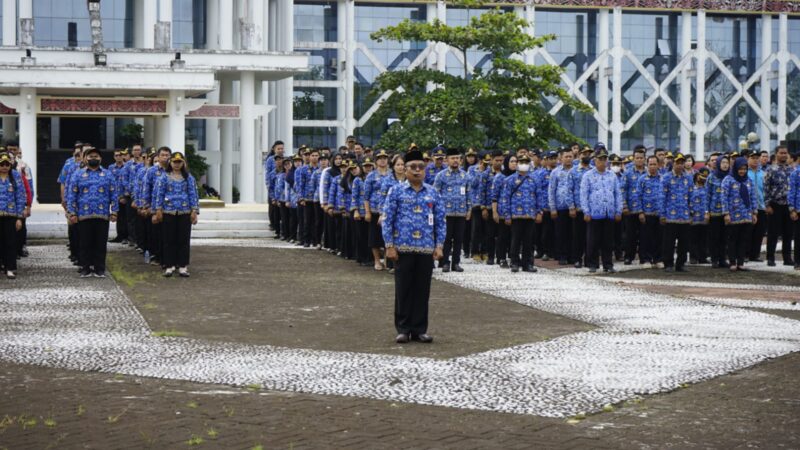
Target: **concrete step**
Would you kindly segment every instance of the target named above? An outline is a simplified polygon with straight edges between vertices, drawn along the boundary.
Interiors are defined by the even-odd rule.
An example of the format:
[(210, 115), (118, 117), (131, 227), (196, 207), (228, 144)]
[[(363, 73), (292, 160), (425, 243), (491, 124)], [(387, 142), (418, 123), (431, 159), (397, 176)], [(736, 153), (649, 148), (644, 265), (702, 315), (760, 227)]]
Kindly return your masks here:
[(268, 219), (268, 213), (265, 208), (263, 211), (241, 211), (221, 209), (207, 209), (201, 210), (199, 217), (200, 220), (207, 220), (214, 221), (218, 220), (235, 221), (242, 220), (251, 221), (260, 220), (266, 222)]
[(205, 218), (200, 218), (198, 224), (193, 228), (196, 230), (268, 230), (268, 224), (266, 219), (262, 220), (209, 220)]
[(193, 228), (192, 233), (192, 238), (226, 239), (237, 238), (269, 238), (274, 234), (269, 230), (200, 230)]

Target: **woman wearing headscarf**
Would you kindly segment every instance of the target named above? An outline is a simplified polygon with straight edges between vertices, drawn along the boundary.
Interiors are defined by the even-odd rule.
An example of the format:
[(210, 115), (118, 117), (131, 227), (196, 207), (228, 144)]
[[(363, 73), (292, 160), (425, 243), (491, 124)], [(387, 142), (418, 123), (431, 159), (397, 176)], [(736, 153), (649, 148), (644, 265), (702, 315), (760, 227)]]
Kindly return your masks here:
[(332, 215), (333, 207), (332, 200), (331, 192), (336, 189), (334, 179), (342, 174), (340, 170), (342, 162), (342, 155), (338, 153), (331, 158), (330, 167), (324, 170), (320, 178), (321, 192), (321, 208), (325, 214), (324, 221), (324, 228), (323, 247), (330, 252), (335, 252), (337, 240), (336, 238), (337, 234), (336, 218)]
[(743, 156), (734, 160), (733, 168), (730, 174), (724, 178), (722, 185), (723, 195), (722, 201), (725, 226), (728, 240), (728, 251), (731, 271), (744, 270), (744, 262), (750, 242), (751, 228), (753, 224), (757, 223), (757, 201), (753, 184), (747, 175), (747, 160)]
[(501, 218), (506, 216), (508, 205), (502, 200), (505, 196), (503, 191), (505, 188), (505, 182), (507, 178), (516, 173), (517, 169), (517, 156), (510, 154), (505, 157), (503, 165), (503, 170), (495, 176), (491, 189), (493, 216), (498, 228), (498, 235), (496, 249), (496, 258), (501, 268), (509, 268), (508, 253), (510, 242), (510, 226), (505, 223)]
[(709, 235), (708, 243), (712, 266), (714, 268), (724, 268), (729, 266), (726, 260), (727, 255), (726, 248), (726, 239), (725, 235), (726, 229), (724, 221), (723, 202), (723, 193), (722, 184), (729, 171), (730, 162), (727, 155), (721, 155), (717, 161), (716, 167), (706, 183), (709, 219), (708, 231)]

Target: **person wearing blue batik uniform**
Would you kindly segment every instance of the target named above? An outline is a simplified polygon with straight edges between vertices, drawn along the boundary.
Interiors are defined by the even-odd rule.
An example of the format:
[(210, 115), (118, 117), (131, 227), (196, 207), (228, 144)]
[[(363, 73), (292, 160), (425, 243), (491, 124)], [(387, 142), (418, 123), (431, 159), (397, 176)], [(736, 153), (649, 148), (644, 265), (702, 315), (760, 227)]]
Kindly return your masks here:
[(779, 236), (782, 243), (782, 251), (783, 265), (791, 266), (795, 264), (792, 258), (792, 222), (789, 216), (788, 205), (788, 189), (790, 175), (793, 171), (789, 156), (788, 148), (783, 144), (776, 147), (775, 158), (775, 163), (769, 167), (764, 179), (764, 189), (766, 209), (765, 211), (769, 218), (767, 242), (767, 261), (769, 266), (775, 266), (775, 253)]
[(446, 152), (444, 146), (439, 145), (433, 149), (433, 162), (428, 164), (426, 168), (425, 179), (425, 183), (433, 185), (437, 174), (445, 169), (444, 160), (445, 160)]
[[(619, 182), (620, 190), (622, 196), (623, 210), (623, 219), (624, 215), (626, 207), (625, 202), (626, 179), (623, 172), (623, 160), (618, 154), (613, 154), (609, 156), (610, 167), (611, 171), (615, 174)], [(614, 223), (614, 257), (616, 261), (623, 261), (623, 222), (621, 220)]]
[(504, 199), (503, 192), (506, 186), (505, 181), (508, 177), (516, 173), (517, 167), (517, 156), (510, 154), (504, 158), (503, 170), (499, 173), (495, 175), (491, 191), (493, 215), (498, 226), (496, 249), (496, 258), (501, 268), (509, 268), (508, 253), (510, 242), (510, 226), (506, 224), (504, 219), (508, 206)]
[(292, 166), (286, 175), (285, 184), (288, 211), (290, 218), (290, 235), (289, 242), (299, 244), (301, 231), (300, 220), (302, 216), (298, 211), (300, 197), (297, 190), (294, 176), (296, 171), (303, 165), (303, 157), (299, 154), (295, 154), (292, 159)]
[(379, 223), (383, 202), (383, 196), (381, 193), (381, 183), (386, 177), (391, 176), (392, 169), (388, 165), (389, 156), (385, 150), (381, 149), (375, 155), (376, 169), (367, 175), (364, 184), (364, 202), (365, 216), (364, 220), (367, 224), (368, 228), (368, 234), (367, 243), (371, 251), (373, 259), (373, 267), (376, 271), (380, 271), (384, 269), (381, 259), (381, 250), (384, 246)]
[(708, 168), (704, 167), (696, 172), (693, 177), (695, 185), (690, 197), (690, 207), (692, 222), (691, 220), (690, 259), (690, 264), (707, 264), (707, 241), (709, 214), (707, 208), (707, 192), (705, 185), (710, 172)]
[(308, 160), (308, 164), (301, 166), (295, 173), (295, 188), (300, 197), (299, 205), (301, 217), (301, 230), (300, 241), (304, 247), (309, 247), (316, 244), (316, 232), (315, 228), (316, 222), (313, 203), (317, 186), (314, 186), (313, 173), (318, 170), (319, 151), (315, 149), (311, 150), (307, 150)]
[(639, 180), (647, 172), (645, 167), (646, 157), (646, 148), (642, 145), (638, 145), (634, 148), (633, 155), (633, 161), (625, 168), (623, 188), (623, 219), (625, 230), (625, 248), (624, 265), (630, 265), (639, 252), (641, 227), (639, 217), (642, 210), (640, 201)]
[(641, 176), (638, 181), (639, 205), (640, 205), (639, 220), (641, 224), (639, 254), (640, 264), (650, 263), (653, 268), (661, 261), (662, 231), (660, 220), (661, 207), (663, 200), (663, 190), (658, 172), (658, 158), (654, 155), (647, 157), (647, 173)]
[(127, 242), (128, 235), (127, 232), (127, 212), (123, 197), (124, 187), (123, 172), (125, 168), (124, 154), (127, 154), (127, 149), (125, 150), (118, 150), (114, 152), (114, 163), (108, 166), (107, 170), (111, 173), (115, 180), (119, 206), (118, 211), (118, 219), (116, 223), (116, 237), (110, 242), (119, 243)]
[(472, 256), (476, 262), (481, 262), (485, 254), (484, 241), (485, 227), (484, 220), (481, 213), (482, 191), (482, 185), (481, 180), (485, 172), (486, 164), (479, 157), (478, 153), (470, 147), (465, 155), (464, 166), (467, 172), (468, 182), (468, 190), (470, 198), (471, 211), (470, 218), (466, 223), (463, 245), (465, 255)]
[(277, 204), (276, 200), (279, 193), (272, 189), (275, 187), (274, 178), (278, 168), (282, 163), (284, 152), (284, 143), (279, 140), (273, 143), (268, 156), (264, 162), (264, 171), (265, 181), (267, 185), (268, 193), (268, 198), (270, 205), (268, 217), (270, 223), (270, 227), (277, 237), (280, 235), (281, 228), (280, 221), (280, 208)]
[(751, 238), (748, 247), (748, 259), (752, 262), (761, 262), (761, 249), (766, 232), (766, 224), (767, 226), (764, 186), (765, 171), (760, 166), (760, 152), (752, 151), (747, 155), (748, 169), (748, 177), (753, 184), (757, 201), (758, 220), (753, 226), (751, 232)]
[(794, 243), (795, 241), (794, 254), (795, 270), (800, 270), (800, 242), (800, 165), (791, 173), (789, 180), (789, 185), (787, 191), (787, 205), (789, 210), (790, 218), (793, 224), (794, 230)]
[(535, 226), (535, 240), (536, 256), (544, 261), (548, 261), (550, 258), (555, 256), (553, 243), (554, 227), (554, 222), (551, 217), (548, 198), (550, 179), (557, 163), (558, 152), (554, 151), (547, 151), (542, 156), (542, 165), (533, 175), (534, 181), (536, 182), (538, 207), (542, 214), (542, 219), (540, 225)]
[(752, 225), (757, 222), (757, 210), (758, 206), (753, 182), (747, 176), (747, 160), (743, 156), (734, 160), (732, 172), (723, 181), (723, 209), (728, 241), (728, 251), (731, 271), (743, 270), (744, 263), (747, 253)]
[(166, 176), (166, 170), (170, 163), (170, 157), (172, 152), (169, 147), (160, 147), (156, 153), (152, 166), (148, 168), (144, 175), (140, 205), (144, 210), (148, 238), (147, 247), (149, 253), (145, 255), (146, 261), (154, 265), (158, 265), (162, 261), (163, 245), (161, 223), (152, 219), (154, 212), (152, 206), (154, 199), (154, 189), (157, 181)]
[(481, 201), (481, 213), (486, 215), (485, 246), (487, 253), (487, 265), (493, 265), (497, 256), (499, 233), (499, 218), (496, 214), (496, 207), (493, 207), (493, 203), (497, 201), (498, 196), (495, 189), (495, 180), (498, 175), (502, 175), (504, 158), (501, 150), (493, 150), (490, 155), (491, 159), (490, 166), (486, 171), (482, 179), (482, 185), (481, 189), (483, 193)]
[(621, 221), (623, 201), (618, 177), (607, 168), (608, 158), (607, 150), (602, 146), (595, 154), (595, 168), (587, 172), (581, 179), (580, 192), (580, 203), (583, 214), (583, 219), (587, 226), (587, 248), (586, 262), (590, 272), (595, 273), (598, 268), (598, 260), (602, 259), (604, 272), (616, 272), (613, 266), (612, 254), (614, 246), (614, 223)]
[(367, 240), (368, 234), (368, 225), (365, 219), (366, 212), (365, 205), (365, 179), (367, 174), (373, 172), (374, 164), (370, 157), (365, 157), (362, 161), (362, 166), (354, 169), (355, 173), (352, 184), (352, 189), (351, 202), (349, 208), (350, 213), (353, 220), (354, 232), (354, 245), (357, 263), (362, 266), (370, 266), (369, 248)]
[(571, 148), (565, 147), (560, 150), (561, 158), (561, 165), (552, 171), (548, 188), (548, 204), (551, 217), (555, 222), (556, 258), (561, 266), (576, 262), (571, 258), (571, 245), (573, 229), (573, 221), (577, 214), (571, 172), (573, 165), (574, 154)]
[[(82, 144), (76, 144), (73, 154), (73, 158), (71, 158), (65, 162), (59, 175), (58, 180), (61, 191), (61, 199), (62, 207), (66, 214), (67, 205), (66, 200), (69, 193), (69, 183), (73, 173), (81, 168), (83, 153)], [(69, 258), (73, 264), (78, 264), (79, 245), (78, 238), (77, 225), (68, 222), (68, 236)]]
[(584, 258), (587, 248), (587, 224), (583, 217), (582, 205), (580, 203), (580, 189), (582, 178), (588, 171), (592, 170), (591, 164), (592, 160), (592, 148), (584, 147), (580, 153), (580, 162), (570, 172), (570, 180), (576, 205), (576, 216), (573, 222), (572, 239), (572, 259), (575, 263), (575, 268), (582, 268), (585, 262)]
[(714, 268), (723, 268), (728, 267), (726, 246), (727, 242), (725, 234), (726, 228), (724, 225), (723, 198), (722, 182), (728, 174), (730, 161), (727, 155), (720, 155), (716, 162), (716, 166), (706, 183), (709, 218), (709, 250), (712, 266)]
[(190, 254), (191, 226), (197, 223), (197, 217), (199, 213), (199, 203), (195, 179), (187, 170), (186, 161), (182, 153), (176, 151), (171, 157), (164, 176), (156, 179), (151, 207), (154, 212), (157, 222), (162, 224), (163, 242), (162, 262), (165, 267), (164, 277), (171, 277), (177, 266), (180, 277), (189, 277), (188, 269)]
[(71, 223), (78, 225), (79, 243), (79, 263), (81, 267), (81, 278), (93, 276), (104, 278), (109, 221), (116, 222), (118, 206), (115, 182), (112, 176), (100, 166), (101, 158), (100, 151), (90, 146), (84, 152), (84, 156), (87, 166), (85, 170), (75, 172), (72, 176), (67, 201), (67, 213)]
[(526, 154), (522, 154), (517, 160), (517, 172), (507, 177), (504, 183), (501, 202), (506, 205), (503, 218), (506, 225), (511, 227), (511, 243), (509, 251), (511, 262), (511, 271), (516, 273), (521, 268), (526, 272), (536, 272), (534, 261), (533, 242), (535, 234), (535, 223), (541, 223), (541, 210), (539, 206), (542, 201), (536, 197), (539, 190), (535, 179), (530, 173), (530, 157)]
[(406, 153), (404, 158), (406, 167), (406, 181), (391, 188), (384, 203), (382, 232), (386, 247), (386, 258), (395, 261), (395, 326), (398, 334), (394, 340), (398, 343), (406, 343), (411, 339), (426, 343), (432, 342), (433, 338), (427, 334), (428, 326), (428, 309), (433, 263), (443, 257), (443, 244), (446, 231), (445, 210), (439, 195), (433, 187), (424, 183), (425, 167), (421, 153), (417, 149)]
[(17, 261), (17, 234), (22, 228), (22, 221), (26, 204), (26, 194), (21, 175), (12, 168), (12, 157), (3, 151), (0, 155), (0, 254), (7, 279), (16, 279)]
[(133, 204), (133, 180), (137, 167), (142, 164), (142, 149), (140, 145), (134, 145), (131, 150), (131, 158), (125, 163), (125, 167), (121, 170), (122, 176), (121, 178), (122, 188), (121, 194), (124, 204), (127, 225), (128, 239), (128, 246), (135, 246), (138, 241), (138, 237), (136, 227), (139, 219), (138, 212)]
[(467, 172), (460, 168), (461, 162), (461, 152), (453, 147), (446, 150), (447, 160), (447, 168), (441, 171), (436, 175), (433, 185), (442, 200), (445, 209), (446, 225), (446, 233), (444, 241), (443, 254), (444, 256), (440, 263), (443, 272), (463, 272), (460, 263), (465, 227), (465, 221), (471, 217), (471, 205)]
[[(694, 188), (692, 176), (686, 173), (684, 165), (685, 157), (679, 152), (674, 158), (672, 169), (669, 173), (662, 176), (662, 185), (663, 199), (660, 214), (660, 219), (663, 226), (663, 239), (662, 256), (666, 272), (686, 272), (685, 266), (689, 243), (691, 217), (690, 206), (690, 195)], [(677, 260), (675, 256), (676, 251), (676, 239), (677, 241)]]

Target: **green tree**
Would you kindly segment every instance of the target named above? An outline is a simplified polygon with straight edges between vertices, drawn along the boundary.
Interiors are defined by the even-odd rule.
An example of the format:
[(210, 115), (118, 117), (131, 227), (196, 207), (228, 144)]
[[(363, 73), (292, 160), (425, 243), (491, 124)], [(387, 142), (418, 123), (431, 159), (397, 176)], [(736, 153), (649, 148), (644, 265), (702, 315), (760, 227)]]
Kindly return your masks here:
[[(561, 68), (557, 66), (525, 64), (520, 55), (555, 39), (554, 35), (531, 37), (526, 31), (529, 23), (515, 14), (496, 8), (474, 18), (465, 26), (448, 26), (437, 19), (430, 23), (405, 20), (394, 26), (384, 28), (370, 35), (375, 41), (426, 41), (445, 44), (462, 55), (465, 62), (468, 50), (487, 52), (493, 56), (491, 69), (486, 71), (476, 68), (471, 71), (464, 63), (464, 72), (458, 76), (422, 67), (407, 71), (384, 72), (376, 80), (372, 94), (375, 98), (385, 91), (395, 91), (382, 104), (371, 120), (385, 122), (390, 118), (397, 118), (382, 136), (379, 145), (388, 148), (405, 148), (413, 142), (427, 149), (441, 142), (448, 146), (468, 147), (497, 146), (503, 148), (522, 146), (547, 146), (550, 141), (570, 142), (578, 139), (561, 126), (543, 103), (544, 98), (562, 100), (566, 108), (589, 113), (592, 108), (572, 98), (560, 85)], [(449, 3), (464, 7), (480, 6), (483, 2), (472, 0), (457, 0)]]

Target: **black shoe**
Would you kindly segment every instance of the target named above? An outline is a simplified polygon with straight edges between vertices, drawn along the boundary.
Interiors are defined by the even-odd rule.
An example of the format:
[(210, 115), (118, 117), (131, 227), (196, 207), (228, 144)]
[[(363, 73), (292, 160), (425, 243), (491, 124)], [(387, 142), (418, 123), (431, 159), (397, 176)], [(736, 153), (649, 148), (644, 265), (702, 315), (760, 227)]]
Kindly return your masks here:
[(795, 264), (793, 260), (791, 259), (786, 259), (783, 261), (783, 265), (786, 266), (794, 266)]
[(776, 264), (774, 260), (768, 260), (767, 265), (771, 267), (777, 266), (776, 265)]
[(604, 268), (604, 273), (615, 273), (619, 272), (614, 268), (613, 267), (609, 268)]
[(704, 265), (709, 263), (708, 259), (704, 259), (706, 258), (698, 260), (698, 264)]
[(597, 272), (597, 268), (591, 267), (589, 269), (589, 273), (595, 273)]
[(432, 343), (433, 341), (433, 337), (425, 333), (424, 333), (416, 335), (412, 335), (412, 339), (419, 342), (424, 343)]
[(575, 263), (574, 266), (577, 269), (579, 269), (583, 267), (583, 264), (579, 261)]
[(502, 260), (499, 264), (500, 267), (504, 269), (505, 269), (509, 268), (509, 264), (508, 264), (507, 260)]
[(310, 248), (310, 244), (308, 243), (306, 243), (302, 245), (304, 246), (302, 247), (306, 248)]
[(689, 263), (694, 265), (698, 264), (698, 260), (694, 258), (691, 258), (689, 262)]
[(719, 264), (719, 268), (730, 268), (730, 264), (727, 262), (720, 262)]
[(489, 258), (488, 260), (487, 258), (486, 264), (489, 265), (493, 265), (495, 264), (495, 260), (493, 258)]
[(627, 259), (624, 261), (624, 265), (632, 265), (632, 260), (628, 259)]
[(675, 271), (675, 269), (674, 268), (670, 266), (671, 267), (665, 267), (664, 270), (666, 272), (671, 273)]
[(395, 342), (399, 344), (404, 344), (409, 342), (409, 335), (407, 334), (401, 333), (401, 334), (396, 335)]
[(717, 262), (712, 262), (711, 264), (712, 268), (719, 268), (719, 263)]
[(515, 265), (511, 265), (511, 272), (513, 273), (517, 273), (519, 270), (520, 269), (519, 266)]
[(560, 260), (558, 263), (559, 266), (564, 266), (569, 265), (568, 261), (564, 260)]
[(526, 266), (522, 268), (523, 273), (524, 272), (534, 273), (538, 272), (538, 269), (536, 267), (532, 266)]
[(83, 278), (88, 278), (92, 276), (92, 272), (89, 269), (85, 268), (80, 270), (80, 277)]
[(98, 271), (94, 271), (92, 274), (93, 277), (98, 278), (106, 278), (106, 275), (102, 272)]
[(759, 263), (764, 261), (764, 260), (757, 257), (758, 258), (750, 258), (749, 262), (757, 262)]
[(452, 271), (457, 272), (464, 272), (464, 270), (460, 265), (456, 264), (452, 266)]
[(28, 257), (29, 256), (29, 252), (26, 247), (23, 247), (20, 253), (20, 256), (24, 257)]
[(449, 273), (451, 270), (451, 268), (449, 264), (448, 265), (444, 265), (442, 268), (442, 273)]
[(685, 273), (689, 272), (685, 267), (681, 266), (682, 267), (676, 267), (675, 271), (677, 272), (681, 272)]

